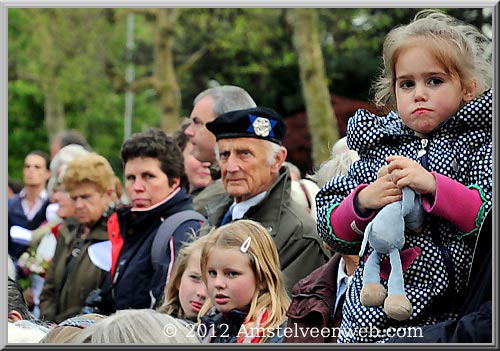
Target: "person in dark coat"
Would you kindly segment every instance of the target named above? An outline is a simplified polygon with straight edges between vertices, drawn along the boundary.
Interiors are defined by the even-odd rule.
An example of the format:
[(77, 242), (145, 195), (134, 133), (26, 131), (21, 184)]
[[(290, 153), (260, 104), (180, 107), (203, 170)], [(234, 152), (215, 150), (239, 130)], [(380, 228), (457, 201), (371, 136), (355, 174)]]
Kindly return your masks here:
[(167, 252), (164, 253), (156, 270), (152, 263), (151, 252), (153, 242), (159, 227), (165, 219), (183, 210), (193, 210), (192, 200), (185, 188), (187, 180), (184, 169), (182, 154), (174, 140), (159, 129), (151, 129), (146, 132), (133, 134), (122, 146), (121, 153), (125, 176), (125, 187), (131, 202), (131, 207), (119, 208), (108, 221), (108, 231), (112, 245), (112, 260), (111, 269), (104, 283), (101, 296), (102, 300), (99, 305), (101, 313), (109, 314), (117, 310), (128, 309), (155, 308), (161, 300), (166, 282), (169, 276), (178, 252), (183, 243), (193, 239), (192, 233), (197, 233), (201, 223), (197, 220), (189, 220), (178, 226), (169, 240)]
[(10, 235), (11, 226), (17, 225), (29, 230), (33, 230), (39, 227), (46, 219), (46, 209), (49, 203), (49, 196), (46, 187), (48, 179), (50, 178), (49, 157), (44, 151), (36, 150), (25, 156), (23, 172), (24, 187), (19, 194), (8, 200), (8, 252), (15, 263), (20, 255), (28, 248), (28, 244), (13, 241)]
[[(284, 343), (327, 343), (336, 342), (337, 336), (332, 332), (334, 327), (340, 327), (341, 317), (341, 308), (336, 308), (335, 304), (337, 293), (337, 280), (332, 278), (337, 276), (341, 255), (337, 253), (326, 264), (318, 268), (309, 275), (301, 280), (293, 287), (291, 304), (287, 312), (289, 328), (306, 331), (304, 334), (300, 333), (292, 333), (286, 336)], [(320, 333), (314, 333), (313, 330), (320, 330), (328, 328), (328, 332)], [(340, 307), (342, 306), (343, 299), (339, 301)]]

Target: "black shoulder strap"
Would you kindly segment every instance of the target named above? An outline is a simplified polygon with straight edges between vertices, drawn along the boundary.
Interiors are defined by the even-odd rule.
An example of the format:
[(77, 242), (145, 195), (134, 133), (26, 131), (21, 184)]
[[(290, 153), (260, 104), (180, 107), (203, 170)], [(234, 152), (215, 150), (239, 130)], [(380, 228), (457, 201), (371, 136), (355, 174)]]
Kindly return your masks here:
[(153, 242), (151, 250), (151, 259), (152, 265), (155, 271), (157, 270), (162, 254), (166, 252), (166, 248), (171, 237), (178, 227), (185, 222), (189, 220), (196, 220), (203, 222), (207, 219), (195, 210), (185, 210), (176, 213), (169, 217), (164, 220), (158, 229)]

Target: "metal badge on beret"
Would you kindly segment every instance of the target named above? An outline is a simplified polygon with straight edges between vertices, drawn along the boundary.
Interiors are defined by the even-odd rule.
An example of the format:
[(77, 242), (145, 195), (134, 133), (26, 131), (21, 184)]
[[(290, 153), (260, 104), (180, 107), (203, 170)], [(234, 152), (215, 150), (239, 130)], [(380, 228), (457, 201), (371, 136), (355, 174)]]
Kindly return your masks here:
[(248, 115), (251, 121), (251, 126), (248, 130), (249, 132), (253, 132), (254, 133), (258, 136), (265, 137), (269, 136), (274, 137), (273, 128), (276, 125), (277, 121), (271, 120), (263, 117), (259, 117), (250, 114)]

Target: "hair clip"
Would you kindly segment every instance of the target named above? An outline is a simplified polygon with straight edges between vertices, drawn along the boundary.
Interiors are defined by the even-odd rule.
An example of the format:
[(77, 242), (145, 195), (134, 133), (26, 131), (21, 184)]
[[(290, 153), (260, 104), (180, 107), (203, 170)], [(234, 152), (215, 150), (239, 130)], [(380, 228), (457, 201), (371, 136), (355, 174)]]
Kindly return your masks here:
[(243, 243), (240, 247), (240, 251), (243, 253), (246, 253), (248, 251), (251, 241), (251, 237), (249, 236)]

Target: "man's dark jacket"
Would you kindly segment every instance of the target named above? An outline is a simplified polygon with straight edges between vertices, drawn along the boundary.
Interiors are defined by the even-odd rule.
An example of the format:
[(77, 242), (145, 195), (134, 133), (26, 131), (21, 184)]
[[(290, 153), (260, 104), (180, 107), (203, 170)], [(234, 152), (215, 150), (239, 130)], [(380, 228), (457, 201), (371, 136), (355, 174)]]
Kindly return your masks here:
[(10, 228), (15, 225), (20, 226), (29, 230), (33, 230), (39, 227), (46, 219), (46, 209), (50, 201), (46, 200), (39, 211), (35, 215), (32, 220), (28, 220), (23, 210), (21, 202), (22, 200), (18, 193), (14, 198), (8, 200), (8, 253), (15, 262), (23, 252), (25, 252), (29, 245), (25, 245), (13, 242), (10, 236)]

